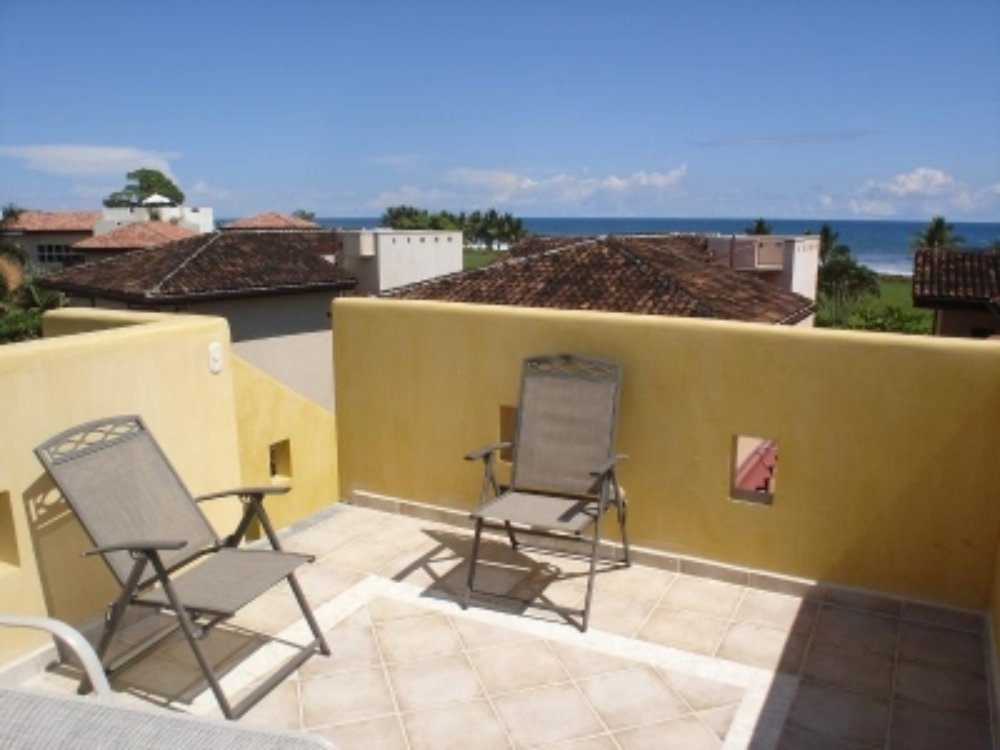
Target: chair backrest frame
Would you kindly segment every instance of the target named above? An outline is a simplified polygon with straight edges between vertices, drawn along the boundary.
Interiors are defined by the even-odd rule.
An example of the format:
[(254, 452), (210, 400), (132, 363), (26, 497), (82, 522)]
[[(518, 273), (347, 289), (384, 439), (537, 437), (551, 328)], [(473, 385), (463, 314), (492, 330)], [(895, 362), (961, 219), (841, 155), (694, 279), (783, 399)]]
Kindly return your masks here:
[[(151, 540), (184, 540), (187, 546), (179, 550), (161, 552), (161, 560), (169, 570), (219, 544), (218, 536), (141, 418), (135, 414), (94, 420), (61, 432), (38, 446), (35, 453), (64, 499), (69, 504), (91, 542), (96, 546)], [(127, 551), (103, 554), (104, 560), (120, 584), (125, 585), (134, 563)], [(139, 583), (143, 585), (156, 578), (151, 568)]]
[(513, 451), (512, 488), (521, 491), (594, 498), (597, 493), (595, 478), (588, 473), (615, 454), (622, 371), (618, 363), (596, 358), (569, 354), (552, 354), (526, 358), (523, 364)]

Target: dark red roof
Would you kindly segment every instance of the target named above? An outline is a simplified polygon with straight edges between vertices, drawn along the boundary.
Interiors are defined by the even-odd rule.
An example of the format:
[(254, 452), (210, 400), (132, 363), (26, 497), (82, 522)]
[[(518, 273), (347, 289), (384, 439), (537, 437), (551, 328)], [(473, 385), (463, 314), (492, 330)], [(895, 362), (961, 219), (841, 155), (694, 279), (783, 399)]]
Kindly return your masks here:
[(72, 244), (74, 250), (85, 251), (129, 251), (161, 246), (169, 242), (194, 236), (197, 232), (182, 226), (160, 221), (146, 221), (127, 224), (102, 234), (93, 236)]
[(5, 220), (0, 230), (14, 231), (26, 233), (41, 232), (50, 233), (63, 232), (67, 233), (86, 232), (91, 232), (94, 224), (102, 218), (101, 211), (52, 212), (29, 210), (23, 210), (18, 214)]
[(562, 241), (551, 249), (542, 249), (475, 269), (384, 292), (383, 297), (458, 302), (724, 319), (777, 324), (795, 324), (815, 311), (810, 299), (724, 267), (712, 265), (692, 252), (690, 242), (676, 248), (668, 236), (613, 237)]
[(245, 229), (256, 230), (282, 230), (317, 229), (321, 226), (315, 222), (276, 212), (267, 212), (243, 218), (224, 224), (220, 229), (227, 230), (241, 230)]
[(328, 290), (350, 290), (357, 284), (354, 277), (325, 258), (334, 256), (338, 237), (332, 231), (251, 232), (241, 231), (202, 234), (147, 250), (138, 250), (105, 260), (73, 267), (47, 275), (39, 282), (47, 287), (79, 295), (121, 300), (140, 305), (269, 295)]
[(913, 296), (915, 305), (923, 307), (976, 306), (991, 305), (1000, 310), (1000, 253), (988, 251), (936, 249), (919, 249), (914, 257)]

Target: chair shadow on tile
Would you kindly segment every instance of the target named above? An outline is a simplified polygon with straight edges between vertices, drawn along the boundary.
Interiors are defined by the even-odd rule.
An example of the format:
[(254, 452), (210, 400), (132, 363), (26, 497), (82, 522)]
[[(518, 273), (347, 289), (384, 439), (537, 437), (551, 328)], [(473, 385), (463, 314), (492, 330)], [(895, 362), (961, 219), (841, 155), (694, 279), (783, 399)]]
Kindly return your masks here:
[[(476, 574), (476, 590), (470, 606), (547, 621), (558, 620), (578, 628), (581, 619), (582, 595), (579, 606), (573, 595), (567, 596), (563, 589), (586, 583), (588, 561), (565, 549), (565, 543), (546, 544), (545, 540), (526, 533), (518, 533), (518, 549), (514, 550), (504, 537), (483, 534)], [(423, 596), (461, 603), (464, 597), (472, 544), (472, 535), (437, 529), (424, 529), (423, 533), (436, 542), (435, 546), (391, 574), (392, 580), (423, 586)], [(598, 585), (601, 571), (620, 568), (620, 562), (600, 560), (597, 565)]]

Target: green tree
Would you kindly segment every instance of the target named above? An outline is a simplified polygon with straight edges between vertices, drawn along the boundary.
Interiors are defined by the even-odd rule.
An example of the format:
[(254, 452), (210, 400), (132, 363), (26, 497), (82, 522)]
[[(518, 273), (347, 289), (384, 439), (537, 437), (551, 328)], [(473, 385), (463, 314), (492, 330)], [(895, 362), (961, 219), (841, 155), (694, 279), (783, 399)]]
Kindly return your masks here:
[(878, 297), (880, 293), (877, 274), (867, 267), (857, 262), (849, 252), (845, 255), (832, 258), (823, 265), (819, 275), (818, 290), (827, 316), (820, 322), (831, 327), (846, 327), (852, 314), (862, 301), (870, 297)]
[(12, 202), (8, 202), (0, 211), (0, 224), (10, 221), (16, 220), (25, 210), (25, 209)]
[(314, 212), (299, 208), (292, 212), (292, 216), (306, 221), (315, 222), (316, 218), (316, 214)]
[(913, 248), (933, 248), (950, 249), (958, 247), (964, 242), (963, 238), (954, 234), (954, 225), (947, 222), (943, 216), (935, 216), (922, 231), (917, 234), (913, 241)]
[(755, 235), (768, 235), (772, 233), (772, 227), (762, 218), (757, 218), (752, 224), (747, 226), (744, 230), (746, 234)]
[(148, 168), (143, 168), (127, 173), (126, 177), (129, 181), (123, 189), (112, 193), (104, 199), (103, 204), (107, 207), (126, 207), (140, 204), (145, 199), (154, 194), (161, 194), (177, 205), (183, 204), (185, 195), (175, 183), (160, 171)]
[(828, 261), (841, 257), (849, 256), (851, 252), (848, 246), (838, 243), (839, 233), (835, 232), (829, 224), (824, 223), (821, 227), (819, 234), (820, 243), (819, 256), (819, 260), (821, 267)]

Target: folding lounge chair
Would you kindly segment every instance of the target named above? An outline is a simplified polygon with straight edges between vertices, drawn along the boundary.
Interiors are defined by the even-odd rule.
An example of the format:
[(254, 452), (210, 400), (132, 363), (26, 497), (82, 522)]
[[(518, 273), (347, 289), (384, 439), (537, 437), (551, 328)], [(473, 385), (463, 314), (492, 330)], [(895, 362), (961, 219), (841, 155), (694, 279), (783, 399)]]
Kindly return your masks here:
[[(476, 528), (463, 605), (467, 607), (473, 592), (483, 528), (505, 528), (513, 548), (518, 549), (518, 530), (549, 536), (562, 536), (590, 542), (590, 567), (581, 630), (586, 631), (589, 620), (596, 566), (600, 550), (600, 518), (612, 507), (616, 508), (626, 566), (630, 563), (626, 526), (626, 502), (616, 477), (615, 468), (622, 455), (615, 455), (614, 447), (621, 378), (620, 366), (612, 362), (564, 354), (533, 357), (524, 361), (514, 442), (486, 446), (465, 456), (466, 460), (484, 460), (484, 474), (479, 507), (472, 515)], [(513, 447), (513, 460), (510, 487), (500, 488), (493, 467), (497, 451)], [(589, 539), (582, 534), (593, 525), (593, 531)]]
[[(121, 416), (94, 421), (60, 433), (35, 449), (36, 454), (95, 546), (84, 555), (100, 554), (123, 589), (118, 599), (110, 604), (97, 653), (109, 675), (180, 627), (226, 718), (238, 718), (316, 651), (328, 656), (330, 652), (293, 571), (313, 557), (284, 551), (263, 506), (263, 496), (287, 492), (287, 488), (247, 488), (201, 496), (197, 501), (237, 495), (243, 503), (243, 515), (234, 533), (220, 540), (139, 416)], [(287, 581), (315, 637), (237, 705), (231, 706), (199, 642), (199, 637), (283, 580)], [(110, 665), (103, 660), (128, 606), (157, 608), (175, 614), (176, 626), (151, 638)], [(238, 549), (253, 519), (260, 521), (273, 549)], [(90, 689), (86, 676), (81, 683), (81, 693)]]

